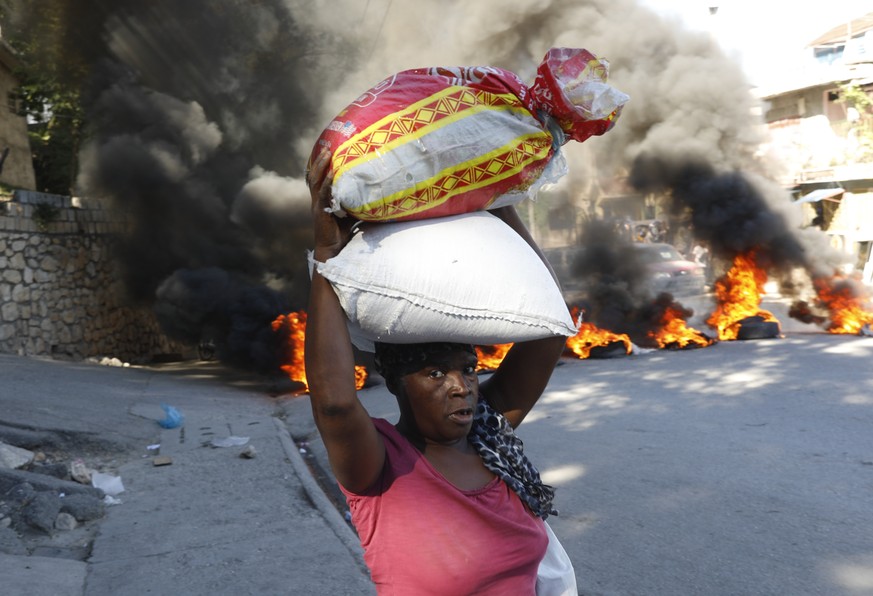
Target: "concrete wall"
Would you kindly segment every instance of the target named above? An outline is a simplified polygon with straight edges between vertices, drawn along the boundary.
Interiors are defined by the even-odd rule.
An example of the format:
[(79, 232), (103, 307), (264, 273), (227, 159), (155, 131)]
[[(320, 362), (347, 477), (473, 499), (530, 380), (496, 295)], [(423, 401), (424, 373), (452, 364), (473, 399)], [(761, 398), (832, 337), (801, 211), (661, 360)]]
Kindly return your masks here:
[(151, 310), (146, 307), (130, 305), (126, 300), (120, 274), (113, 256), (118, 234), (128, 225), (99, 201), (90, 201), (18, 190), (11, 201), (0, 202), (0, 352), (33, 355), (65, 356), (74, 358), (111, 357), (134, 363), (151, 361), (155, 355), (183, 353), (190, 348), (169, 340), (163, 335)]

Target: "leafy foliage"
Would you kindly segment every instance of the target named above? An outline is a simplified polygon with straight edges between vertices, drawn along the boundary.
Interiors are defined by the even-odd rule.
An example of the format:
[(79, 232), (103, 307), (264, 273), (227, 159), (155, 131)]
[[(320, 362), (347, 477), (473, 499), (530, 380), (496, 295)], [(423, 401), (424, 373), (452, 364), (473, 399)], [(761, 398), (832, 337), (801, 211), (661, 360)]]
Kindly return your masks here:
[(845, 104), (849, 114), (847, 136), (849, 142), (846, 158), (849, 163), (866, 163), (873, 162), (873, 98), (870, 94), (869, 87), (865, 88), (853, 80), (852, 82), (840, 86), (840, 97), (839, 102)]
[(19, 104), (27, 120), (38, 190), (60, 194), (71, 194), (77, 170), (77, 152), (82, 140), (84, 121), (80, 90), (88, 72), (87, 61), (67, 32), (66, 21), (69, 3), (62, 0), (42, 0), (38, 2), (27, 2), (20, 0), (3, 0), (0, 4), (0, 19), (5, 40), (16, 52), (21, 64), (16, 73), (19, 81)]

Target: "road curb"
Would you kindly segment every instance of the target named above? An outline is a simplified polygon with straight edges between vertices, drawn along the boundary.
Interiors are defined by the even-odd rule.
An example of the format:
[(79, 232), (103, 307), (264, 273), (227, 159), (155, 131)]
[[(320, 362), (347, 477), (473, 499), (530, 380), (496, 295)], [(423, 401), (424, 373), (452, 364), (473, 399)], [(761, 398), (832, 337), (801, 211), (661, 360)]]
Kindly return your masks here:
[(361, 571), (369, 578), (369, 572), (363, 560), (363, 551), (357, 536), (342, 517), (330, 500), (313, 477), (284, 423), (277, 418), (273, 418), (283, 448), (303, 487), (305, 493), (321, 514), (336, 536), (350, 552)]

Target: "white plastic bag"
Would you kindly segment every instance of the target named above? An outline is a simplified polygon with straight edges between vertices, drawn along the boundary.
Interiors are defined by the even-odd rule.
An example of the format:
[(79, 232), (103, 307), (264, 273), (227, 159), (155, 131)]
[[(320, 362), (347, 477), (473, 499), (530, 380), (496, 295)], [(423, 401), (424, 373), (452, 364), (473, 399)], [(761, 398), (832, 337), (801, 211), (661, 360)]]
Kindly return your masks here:
[(536, 596), (578, 596), (575, 574), (571, 561), (559, 540), (547, 522), (544, 522), (549, 539), (549, 545), (545, 555), (539, 566), (536, 584)]
[(121, 493), (125, 490), (121, 477), (98, 472), (93, 472), (91, 477), (92, 479), (92, 486), (102, 490), (105, 494), (113, 497)]

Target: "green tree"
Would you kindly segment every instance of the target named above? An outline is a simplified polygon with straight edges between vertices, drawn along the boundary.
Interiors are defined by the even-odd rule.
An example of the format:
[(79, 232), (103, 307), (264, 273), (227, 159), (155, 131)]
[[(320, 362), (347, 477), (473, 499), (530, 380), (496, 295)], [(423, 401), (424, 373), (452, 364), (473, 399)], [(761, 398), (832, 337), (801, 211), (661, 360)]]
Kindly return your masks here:
[(855, 81), (840, 86), (840, 97), (839, 102), (846, 106), (847, 114), (847, 137), (850, 142), (846, 157), (849, 163), (866, 163), (873, 162), (873, 100), (868, 89), (862, 86)]
[(77, 49), (68, 34), (67, 19), (70, 3), (63, 0), (41, 0), (37, 2), (22, 0), (3, 0), (0, 4), (0, 21), (4, 39), (17, 53), (22, 65), (16, 73), (19, 83), (20, 104), (27, 119), (38, 191), (71, 195), (78, 169), (77, 156), (84, 130), (84, 121), (81, 100), (82, 85), (88, 74), (87, 62), (81, 50)]

